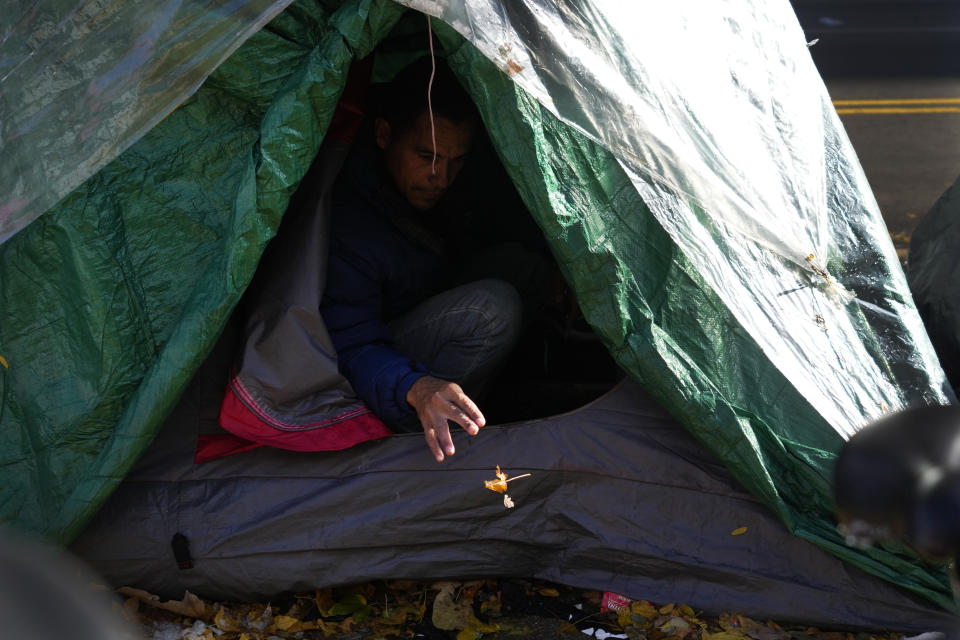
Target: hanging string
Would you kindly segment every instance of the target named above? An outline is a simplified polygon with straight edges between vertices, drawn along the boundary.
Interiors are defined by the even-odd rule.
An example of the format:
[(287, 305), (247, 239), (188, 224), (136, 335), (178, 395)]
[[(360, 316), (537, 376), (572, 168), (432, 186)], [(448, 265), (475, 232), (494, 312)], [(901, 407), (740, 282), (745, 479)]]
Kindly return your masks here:
[(432, 108), (432, 99), (431, 94), (436, 68), (432, 31), (431, 17), (427, 15), (429, 47), (432, 67), (427, 90), (427, 98), (428, 108), (431, 130), (431, 135), (433, 150), (432, 173), (436, 175), (436, 168), (437, 150), (435, 130), (434, 116)]

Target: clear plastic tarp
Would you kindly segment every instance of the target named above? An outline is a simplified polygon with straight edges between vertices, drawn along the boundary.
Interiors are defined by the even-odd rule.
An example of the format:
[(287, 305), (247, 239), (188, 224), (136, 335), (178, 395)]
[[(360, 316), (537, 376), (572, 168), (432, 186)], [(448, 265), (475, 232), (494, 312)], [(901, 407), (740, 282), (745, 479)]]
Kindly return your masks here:
[(452, 26), (555, 115), (613, 153), (654, 215), (764, 353), (843, 438), (882, 414), (916, 402), (947, 403), (952, 396), (912, 302), (892, 244), (871, 191), (810, 56), (801, 30), (788, 0), (691, 2), (575, 0), (490, 1), (400, 0)]
[(0, 244), (42, 214), (141, 137), (197, 89), (213, 69), (220, 65), (242, 42), (284, 9), (292, 0), (126, 0), (120, 3), (101, 0), (63, 0), (52, 2), (17, 0), (5, 6), (0, 45), (0, 147), (4, 148), (0, 170)]

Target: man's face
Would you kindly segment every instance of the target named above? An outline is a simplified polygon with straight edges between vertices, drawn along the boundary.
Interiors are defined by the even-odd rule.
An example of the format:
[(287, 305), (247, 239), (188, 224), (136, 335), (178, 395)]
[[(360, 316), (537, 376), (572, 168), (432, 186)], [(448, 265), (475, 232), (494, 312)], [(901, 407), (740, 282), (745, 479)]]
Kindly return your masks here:
[(433, 209), (463, 167), (473, 139), (473, 125), (469, 123), (455, 123), (444, 118), (434, 117), (436, 148), (435, 157), (429, 115), (424, 111), (409, 130), (394, 133), (387, 121), (378, 118), (375, 124), (376, 143), (383, 150), (387, 168), (398, 190), (413, 208), (423, 211)]

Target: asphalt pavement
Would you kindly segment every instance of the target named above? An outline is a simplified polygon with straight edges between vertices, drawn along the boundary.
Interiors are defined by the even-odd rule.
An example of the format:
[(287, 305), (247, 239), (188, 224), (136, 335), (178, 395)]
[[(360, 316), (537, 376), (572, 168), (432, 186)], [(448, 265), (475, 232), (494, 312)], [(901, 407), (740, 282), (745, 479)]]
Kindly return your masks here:
[(938, 198), (960, 175), (960, 0), (791, 0), (808, 41), (817, 40), (810, 50), (863, 168), (902, 259), (906, 258), (910, 235)]
[(856, 151), (902, 260), (904, 260), (912, 231), (938, 198), (960, 175), (960, 76), (881, 76), (825, 77), (825, 83), (847, 133)]

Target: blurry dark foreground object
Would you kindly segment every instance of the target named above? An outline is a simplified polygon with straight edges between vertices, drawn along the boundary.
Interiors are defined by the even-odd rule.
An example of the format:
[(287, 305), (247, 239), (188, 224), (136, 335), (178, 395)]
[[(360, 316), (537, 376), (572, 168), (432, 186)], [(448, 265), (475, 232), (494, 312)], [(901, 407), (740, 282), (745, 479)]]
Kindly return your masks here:
[(864, 547), (881, 540), (903, 540), (923, 555), (930, 558), (954, 560), (960, 550), (960, 408), (953, 406), (933, 406), (910, 409), (882, 418), (854, 435), (840, 453), (835, 469), (834, 488), (841, 533), (846, 536), (848, 544)]
[(79, 561), (60, 549), (27, 541), (10, 531), (0, 528), (0, 637), (25, 640), (134, 640), (141, 638), (111, 607), (112, 591), (96, 589), (100, 582), (93, 573)]

